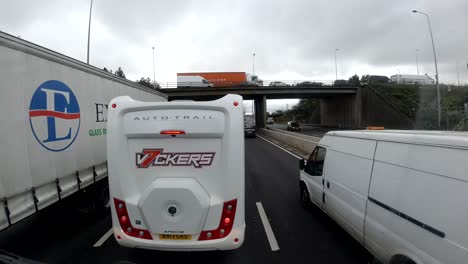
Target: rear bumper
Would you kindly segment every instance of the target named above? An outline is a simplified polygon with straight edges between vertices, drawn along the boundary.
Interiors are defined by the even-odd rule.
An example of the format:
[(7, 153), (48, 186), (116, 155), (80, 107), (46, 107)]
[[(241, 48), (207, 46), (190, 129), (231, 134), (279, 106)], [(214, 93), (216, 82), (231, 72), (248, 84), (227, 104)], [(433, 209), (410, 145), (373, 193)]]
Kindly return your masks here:
[[(245, 228), (246, 228), (245, 224), (238, 228), (233, 228), (230, 234), (224, 238), (220, 239), (203, 241), (172, 241), (150, 240), (131, 237), (124, 233), (119, 226), (113, 226), (114, 237), (119, 244), (126, 247), (135, 248), (140, 248), (154, 250), (177, 251), (199, 251), (222, 250), (231, 250), (239, 248), (244, 243)], [(156, 234), (151, 234), (154, 238), (158, 239)], [(237, 238), (239, 242), (233, 242)], [(119, 235), (120, 239), (117, 239)]]
[(244, 130), (244, 135), (247, 136), (255, 136), (256, 134), (255, 130), (254, 129), (250, 129), (248, 130)]

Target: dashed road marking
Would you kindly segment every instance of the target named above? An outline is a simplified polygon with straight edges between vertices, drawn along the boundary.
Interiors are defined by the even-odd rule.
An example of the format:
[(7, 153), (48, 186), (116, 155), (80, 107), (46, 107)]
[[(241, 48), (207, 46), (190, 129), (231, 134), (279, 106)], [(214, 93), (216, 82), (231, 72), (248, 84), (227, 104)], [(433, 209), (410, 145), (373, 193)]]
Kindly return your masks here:
[(303, 159), (303, 157), (299, 156), (288, 150), (269, 140), (265, 138), (264, 137), (257, 134), (257, 138), (258, 137), (264, 140), (280, 149), (284, 151), (298, 159)]
[(262, 222), (272, 251), (276, 251), (280, 249), (267, 217), (264, 209), (261, 203), (262, 202), (256, 202), (256, 205)]
[(113, 233), (113, 228), (110, 228), (97, 242), (92, 246), (97, 247), (103, 246), (102, 245)]

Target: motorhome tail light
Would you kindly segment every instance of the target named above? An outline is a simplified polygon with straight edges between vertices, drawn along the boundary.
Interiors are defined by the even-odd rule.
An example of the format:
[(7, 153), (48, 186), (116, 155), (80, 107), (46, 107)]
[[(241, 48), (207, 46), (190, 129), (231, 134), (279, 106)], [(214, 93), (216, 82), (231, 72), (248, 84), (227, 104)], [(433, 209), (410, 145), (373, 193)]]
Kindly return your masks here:
[(112, 108), (116, 108), (117, 106), (114, 102), (112, 105)]
[(164, 130), (159, 133), (162, 135), (179, 135), (186, 134), (185, 131), (181, 130)]
[(114, 198), (114, 202), (117, 216), (118, 217), (121, 228), (125, 234), (126, 234), (133, 237), (152, 240), (152, 237), (149, 231), (142, 229), (134, 228), (131, 224), (125, 202), (116, 198)]
[(219, 239), (225, 237), (230, 234), (232, 229), (235, 217), (236, 210), (237, 204), (237, 199), (233, 199), (224, 203), (220, 223), (217, 229), (211, 230), (206, 230), (202, 231), (198, 239), (199, 241), (208, 240)]
[(238, 102), (236, 100), (233, 104), (234, 106), (238, 106)]

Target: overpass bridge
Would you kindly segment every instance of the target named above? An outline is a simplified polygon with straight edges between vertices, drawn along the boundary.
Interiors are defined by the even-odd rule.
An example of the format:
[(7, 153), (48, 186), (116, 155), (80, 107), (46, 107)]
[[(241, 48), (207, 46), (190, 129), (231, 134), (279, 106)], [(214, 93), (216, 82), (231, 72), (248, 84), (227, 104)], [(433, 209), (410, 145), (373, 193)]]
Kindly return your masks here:
[(240, 87), (200, 88), (201, 87), (193, 88), (160, 89), (160, 91), (168, 95), (170, 100), (212, 100), (222, 97), (227, 94), (239, 94), (246, 100), (255, 100), (265, 96), (268, 99), (290, 99), (314, 97), (322, 97), (342, 95), (354, 95), (357, 93), (358, 87), (354, 86), (321, 86), (317, 87), (289, 86), (258, 86), (248, 87), (238, 86)]
[(169, 88), (159, 90), (169, 96), (167, 100), (212, 100), (220, 98), (228, 94), (237, 94), (242, 96), (246, 100), (254, 100), (256, 123), (258, 128), (262, 128), (266, 127), (266, 99), (287, 99), (320, 98), (321, 125), (343, 128), (360, 128), (373, 125), (381, 125), (394, 128), (405, 128), (410, 126), (410, 121), (387, 102), (381, 98), (370, 89), (366, 87), (348, 85), (344, 86), (323, 85), (317, 86), (309, 86), (289, 85), (287, 86), (260, 86), (214, 87)]
[[(287, 86), (254, 86), (246, 87), (242, 86), (232, 87), (203, 87), (199, 87), (168, 89), (161, 89), (161, 92), (167, 94), (169, 100), (212, 100), (220, 98), (228, 94), (237, 94), (242, 96), (246, 100), (254, 100), (257, 127), (262, 128), (266, 127), (266, 99), (285, 99), (308, 98), (320, 98), (323, 115), (322, 119), (347, 119), (340, 122), (335, 122), (333, 125), (345, 127), (359, 127), (352, 120), (356, 120), (355, 105), (356, 95), (360, 87), (354, 86)], [(342, 107), (346, 107), (345, 116), (340, 111)]]

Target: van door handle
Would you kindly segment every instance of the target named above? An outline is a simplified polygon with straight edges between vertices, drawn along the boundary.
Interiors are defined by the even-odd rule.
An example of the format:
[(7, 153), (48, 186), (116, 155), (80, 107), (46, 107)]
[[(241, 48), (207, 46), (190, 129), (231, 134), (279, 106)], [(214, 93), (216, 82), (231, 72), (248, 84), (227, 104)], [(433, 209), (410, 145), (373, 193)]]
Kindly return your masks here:
[(330, 188), (330, 184), (327, 180), (327, 188)]
[(325, 192), (323, 192), (322, 195), (322, 202), (325, 203)]
[(322, 177), (322, 185), (326, 184), (324, 183), (324, 179)]

